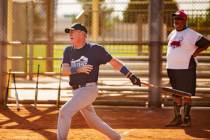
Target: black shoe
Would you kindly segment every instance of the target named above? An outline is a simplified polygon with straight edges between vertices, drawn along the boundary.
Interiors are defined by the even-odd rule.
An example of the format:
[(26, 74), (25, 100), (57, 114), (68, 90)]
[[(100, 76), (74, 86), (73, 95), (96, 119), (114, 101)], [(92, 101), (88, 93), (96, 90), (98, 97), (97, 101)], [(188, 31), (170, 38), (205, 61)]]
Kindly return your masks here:
[(181, 125), (182, 123), (181, 115), (177, 116), (179, 117), (176, 117), (171, 121), (167, 124), (164, 126), (169, 127), (173, 127)]
[(185, 116), (187, 117), (184, 117), (183, 123), (180, 125), (183, 127), (191, 127), (191, 120), (190, 116)]

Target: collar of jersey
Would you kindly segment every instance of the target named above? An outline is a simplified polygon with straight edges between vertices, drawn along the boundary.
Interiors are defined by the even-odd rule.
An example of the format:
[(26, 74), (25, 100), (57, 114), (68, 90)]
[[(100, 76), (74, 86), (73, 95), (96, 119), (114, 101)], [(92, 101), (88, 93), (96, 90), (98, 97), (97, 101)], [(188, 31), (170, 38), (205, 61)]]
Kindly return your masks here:
[(78, 49), (73, 46), (74, 49), (78, 51), (81, 51), (86, 49), (88, 45), (87, 44), (86, 42), (84, 46), (84, 47)]
[(178, 31), (178, 30), (175, 31), (180, 32), (181, 32), (188, 28), (186, 25), (183, 29)]

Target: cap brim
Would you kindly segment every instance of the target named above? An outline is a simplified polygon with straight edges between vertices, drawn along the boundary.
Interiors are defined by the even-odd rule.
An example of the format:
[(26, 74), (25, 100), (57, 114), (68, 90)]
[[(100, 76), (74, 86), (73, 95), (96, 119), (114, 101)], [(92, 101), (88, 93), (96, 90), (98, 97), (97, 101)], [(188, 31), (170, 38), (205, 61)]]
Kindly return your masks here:
[(76, 30), (73, 28), (65, 28), (64, 32), (65, 30), (65, 33), (69, 33), (71, 29), (72, 30)]
[(178, 14), (174, 13), (172, 15), (173, 17), (178, 16), (180, 16)]
[(172, 15), (173, 19), (181, 19), (185, 20), (186, 18), (179, 15)]

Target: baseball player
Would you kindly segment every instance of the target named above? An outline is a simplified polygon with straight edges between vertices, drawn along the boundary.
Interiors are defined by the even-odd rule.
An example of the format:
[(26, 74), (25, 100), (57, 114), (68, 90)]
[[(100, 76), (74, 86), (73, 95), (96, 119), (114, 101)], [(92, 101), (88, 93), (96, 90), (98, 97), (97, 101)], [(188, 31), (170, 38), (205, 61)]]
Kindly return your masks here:
[(92, 105), (96, 98), (98, 94), (97, 82), (98, 78), (99, 70), (99, 65), (108, 63), (112, 65), (116, 70), (118, 70), (127, 77), (129, 78), (134, 85), (141, 85), (140, 79), (129, 71), (127, 67), (122, 64), (118, 59), (114, 58), (101, 46), (96, 44), (88, 43), (86, 39), (87, 39), (87, 31), (86, 27), (79, 23), (75, 23), (69, 28), (65, 28), (65, 33), (68, 33), (72, 45), (68, 47), (64, 50), (62, 65), (62, 74), (70, 76), (70, 81), (69, 83), (73, 90), (73, 95), (72, 99), (65, 103), (61, 108), (59, 112), (57, 127), (57, 140), (67, 140), (68, 133), (71, 123), (72, 118), (79, 110), (89, 126), (90, 127), (99, 131), (110, 138), (112, 140), (122, 140), (121, 136), (116, 132), (112, 128), (99, 118), (94, 109)]
[[(174, 26), (175, 30), (174, 30), (169, 34), (168, 38), (168, 42), (167, 57), (166, 55), (167, 61), (166, 66), (168, 75), (172, 88), (183, 91), (188, 92), (193, 96), (195, 95), (196, 85), (196, 67), (197, 63), (196, 56), (202, 51), (206, 49), (207, 49), (210, 44), (210, 41), (208, 40), (199, 33), (187, 27), (187, 15), (184, 10), (180, 10), (173, 14), (172, 14)], [(190, 114), (191, 106), (191, 97), (184, 97), (182, 100), (182, 97), (177, 96), (173, 96), (174, 100), (174, 118), (166, 125), (167, 127), (172, 126), (180, 126), (187, 127), (191, 126), (191, 118)], [(184, 106), (184, 115), (182, 120), (180, 109), (183, 104)]]

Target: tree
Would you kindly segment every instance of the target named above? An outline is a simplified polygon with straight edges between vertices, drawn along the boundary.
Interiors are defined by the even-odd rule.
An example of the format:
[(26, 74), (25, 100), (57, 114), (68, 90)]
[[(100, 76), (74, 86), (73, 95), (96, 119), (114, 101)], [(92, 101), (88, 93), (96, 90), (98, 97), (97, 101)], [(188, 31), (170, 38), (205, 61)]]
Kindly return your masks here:
[(202, 14), (198, 15), (199, 14), (192, 15), (188, 17), (188, 25), (192, 28), (193, 28), (201, 33), (205, 35), (208, 35), (210, 31), (210, 2), (209, 4), (209, 8), (206, 9), (205, 14), (206, 15)]
[[(148, 12), (149, 0), (130, 0), (130, 2), (127, 9), (125, 11), (123, 15), (124, 15), (124, 21), (127, 22), (132, 23), (137, 22), (137, 18), (140, 13), (143, 19), (143, 22), (147, 22), (148, 16)], [(177, 8), (177, 3), (173, 0), (164, 0), (164, 23), (165, 23), (169, 26), (171, 26), (171, 14), (177, 11), (178, 7)]]
[(202, 24), (202, 27), (204, 27), (204, 30), (202, 30), (206, 33), (204, 34), (209, 34), (210, 28), (210, 4), (209, 2), (209, 7), (206, 11), (206, 15), (204, 20)]
[(39, 2), (35, 3), (33, 3), (34, 7), (34, 18), (33, 16), (34, 20), (34, 38), (36, 38), (45, 37), (47, 32), (46, 33), (47, 27), (46, 29), (47, 23), (47, 15), (48, 17), (47, 8), (48, 8), (47, 5), (47, 0), (44, 0), (43, 3)]
[[(111, 25), (110, 21), (112, 21), (109, 19), (113, 17), (111, 15), (114, 10), (112, 7), (107, 7), (104, 3), (103, 5), (104, 0), (99, 0), (100, 4), (99, 7), (99, 11), (98, 11), (100, 16), (98, 17), (100, 17), (99, 22), (99, 34), (102, 34), (103, 31), (102, 30), (107, 28)], [(84, 11), (83, 15), (80, 16), (85, 16), (85, 20), (84, 20), (86, 27), (87, 25), (88, 29), (91, 24), (92, 20), (92, 0), (77, 0), (80, 4), (81, 2)], [(90, 32), (92, 31), (90, 30), (89, 30)]]

